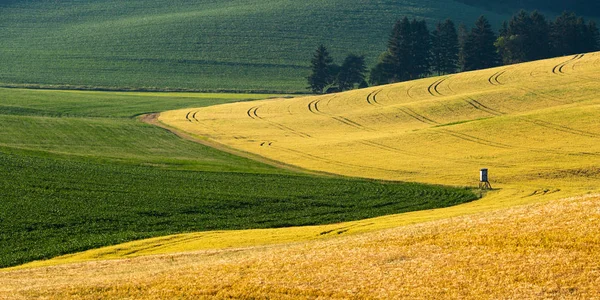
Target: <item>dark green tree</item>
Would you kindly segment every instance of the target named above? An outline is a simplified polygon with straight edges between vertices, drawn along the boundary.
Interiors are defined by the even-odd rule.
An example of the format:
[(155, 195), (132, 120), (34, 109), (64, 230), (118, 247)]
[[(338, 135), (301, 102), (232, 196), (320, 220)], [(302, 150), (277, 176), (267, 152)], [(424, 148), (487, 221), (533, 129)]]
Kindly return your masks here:
[(394, 74), (394, 69), (393, 60), (390, 53), (387, 51), (382, 53), (379, 57), (376, 65), (370, 71), (369, 79), (369, 83), (373, 85), (379, 85), (388, 84), (393, 82)]
[(435, 30), (432, 33), (432, 66), (435, 72), (436, 72), (440, 75), (454, 73), (458, 69), (459, 51), (459, 43), (457, 31), (454, 24), (451, 20), (447, 20), (442, 23), (440, 21), (436, 26)]
[(460, 23), (457, 30), (458, 36), (459, 53), (458, 56), (458, 64), (460, 71), (466, 71), (464, 70), (465, 62), (465, 55), (464, 51), (468, 33), (466, 26), (464, 24)]
[(530, 16), (531, 20), (531, 27), (529, 31), (529, 35), (531, 40), (527, 42), (529, 52), (528, 53), (528, 60), (536, 60), (548, 58), (552, 56), (550, 45), (550, 32), (551, 34), (550, 24), (544, 15), (537, 11), (533, 11)]
[(589, 52), (598, 50), (598, 41), (597, 37), (598, 33), (598, 29), (595, 22), (585, 23), (585, 21), (582, 17), (578, 17), (573, 13), (565, 12), (557, 17), (551, 25), (551, 42), (553, 54), (557, 56), (571, 55), (572, 54)]
[(352, 54), (349, 54), (345, 59), (343, 63), (340, 68), (339, 72), (337, 76), (337, 82), (338, 86), (341, 91), (352, 89), (358, 84), (365, 82), (365, 74), (367, 70), (364, 56), (360, 56)]
[(321, 94), (326, 87), (334, 82), (336, 70), (336, 67), (333, 63), (333, 61), (324, 45), (320, 45), (316, 50), (312, 59), (311, 60), (311, 75), (307, 77), (308, 82), (309, 86), (308, 88), (315, 93)]
[(508, 24), (504, 23), (499, 36), (495, 44), (502, 58), (504, 64), (511, 64), (547, 58), (551, 56), (549, 51), (550, 41), (550, 31), (548, 23), (543, 15), (535, 11), (530, 14), (522, 10), (517, 14), (512, 17)]
[(411, 59), (411, 63), (407, 67), (407, 72), (410, 80), (424, 77), (430, 74), (431, 66), (431, 36), (426, 23), (424, 20), (420, 20), (412, 19), (410, 26), (410, 44), (409, 51)]
[(588, 32), (587, 30), (588, 37), (585, 38), (589, 41), (588, 48), (585, 52), (592, 52), (600, 50), (600, 32), (595, 21), (590, 21), (588, 25)]
[(396, 22), (393, 27), (392, 32), (388, 41), (388, 50), (382, 54), (376, 66), (371, 70), (370, 81), (374, 84), (382, 84), (409, 80), (425, 76), (430, 73), (431, 64), (430, 60), (431, 48), (430, 34), (425, 21), (410, 20), (406, 17)]
[(491, 28), (491, 26), (487, 19), (483, 16), (482, 16), (476, 21), (474, 29), (473, 27), (466, 38), (463, 51), (464, 59), (464, 64), (463, 69), (466, 71), (482, 69), (493, 67), (498, 65), (499, 59), (495, 45), (496, 37)]
[(389, 55), (384, 56), (384, 60), (383, 63), (389, 65), (385, 68), (390, 68), (392, 71), (392, 77), (390, 82), (405, 81), (411, 78), (409, 71), (412, 67), (413, 62), (411, 55), (412, 42), (411, 39), (411, 25), (408, 18), (404, 17), (403, 19), (396, 22), (393, 28), (392, 33), (388, 42), (388, 49)]

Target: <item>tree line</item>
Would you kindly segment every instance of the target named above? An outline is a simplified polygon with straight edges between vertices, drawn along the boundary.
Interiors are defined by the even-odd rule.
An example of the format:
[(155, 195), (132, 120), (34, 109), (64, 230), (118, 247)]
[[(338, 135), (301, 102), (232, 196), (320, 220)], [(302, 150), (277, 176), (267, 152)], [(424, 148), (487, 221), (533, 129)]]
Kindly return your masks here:
[(587, 21), (573, 13), (565, 12), (552, 21), (547, 20), (544, 15), (536, 11), (531, 12), (521, 11), (504, 23), (497, 34), (484, 16), (479, 17), (470, 31), (462, 24), (457, 27), (452, 20), (437, 23), (434, 29), (430, 31), (425, 21), (404, 17), (395, 23), (387, 43), (387, 50), (380, 55), (375, 66), (371, 69), (367, 84), (365, 57), (353, 54), (348, 55), (340, 67), (334, 63), (325, 46), (320, 45), (315, 52), (311, 64), (312, 74), (308, 77), (309, 89), (315, 93), (334, 92), (372, 85), (386, 84), (422, 78), (432, 75), (441, 75), (487, 68), (579, 53), (591, 52), (600, 50), (600, 33), (594, 21)]

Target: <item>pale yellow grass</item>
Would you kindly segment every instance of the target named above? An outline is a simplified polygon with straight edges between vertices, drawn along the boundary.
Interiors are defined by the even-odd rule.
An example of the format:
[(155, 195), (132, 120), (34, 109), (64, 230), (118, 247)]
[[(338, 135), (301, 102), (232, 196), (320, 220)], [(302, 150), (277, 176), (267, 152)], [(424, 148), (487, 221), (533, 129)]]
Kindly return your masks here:
[(230, 147), (307, 169), (350, 176), (464, 186), (477, 185), (479, 167), (490, 168), (492, 185), (499, 190), (500, 198), (513, 200), (516, 192), (523, 197), (533, 194), (558, 193), (553, 198), (583, 193), (596, 189), (600, 179), (600, 128), (597, 121), (600, 116), (600, 52), (581, 56), (559, 58), (505, 67), (427, 79), (330, 95), (229, 104), (197, 109), (187, 109), (162, 113), (159, 120), (167, 125)]
[(373, 298), (386, 299), (462, 299), (466, 298), (487, 299), (600, 299), (600, 195), (591, 195), (464, 216), (332, 239), (283, 245), (222, 250), (208, 250), (180, 254), (149, 256), (130, 259), (101, 261), (22, 270), (0, 273), (0, 298), (20, 299), (29, 298), (62, 299), (124, 299), (184, 299), (221, 298), (286, 299), (326, 298), (363, 299)]

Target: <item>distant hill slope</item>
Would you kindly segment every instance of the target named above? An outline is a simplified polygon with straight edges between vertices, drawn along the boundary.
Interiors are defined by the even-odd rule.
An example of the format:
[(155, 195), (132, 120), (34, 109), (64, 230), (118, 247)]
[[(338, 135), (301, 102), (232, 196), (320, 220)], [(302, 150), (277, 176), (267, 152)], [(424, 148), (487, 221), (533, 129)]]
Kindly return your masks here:
[[(319, 96), (237, 103), (194, 109), (189, 108), (161, 113), (161, 120), (167, 124), (198, 136), (207, 137), (228, 146), (306, 169), (358, 177), (464, 186), (477, 186), (479, 168), (488, 167), (493, 174), (492, 185), (501, 191), (494, 195), (512, 199), (555, 193), (563, 197), (584, 194), (600, 186), (600, 143), (600, 132), (597, 122), (600, 112), (600, 87), (597, 81), (600, 70), (600, 52), (596, 52), (419, 80)], [(192, 111), (197, 118), (188, 118)]]
[(144, 0), (124, 1), (111, 0), (81, 1), (74, 0), (57, 1), (5, 1), (0, 6), (0, 81), (3, 85), (22, 84), (62, 85), (119, 88), (200, 89), (306, 91), (304, 77), (308, 75), (308, 61), (319, 42), (327, 45), (339, 63), (347, 53), (366, 54), (371, 64), (385, 48), (385, 43), (393, 22), (403, 16), (426, 18), (430, 23), (447, 18), (470, 25), (482, 13), (497, 24), (506, 16), (450, 0), (401, 1), (319, 0), (298, 1), (278, 0), (250, 1), (246, 0), (208, 1), (177, 0), (173, 1)]
[(600, 17), (600, 3), (596, 0), (572, 0), (568, 1), (562, 0), (506, 0), (500, 1), (478, 0), (456, 0), (459, 2), (496, 11), (512, 13), (516, 7), (532, 10), (535, 9), (548, 11), (556, 13), (560, 13), (563, 11), (572, 11), (582, 15), (596, 17)]

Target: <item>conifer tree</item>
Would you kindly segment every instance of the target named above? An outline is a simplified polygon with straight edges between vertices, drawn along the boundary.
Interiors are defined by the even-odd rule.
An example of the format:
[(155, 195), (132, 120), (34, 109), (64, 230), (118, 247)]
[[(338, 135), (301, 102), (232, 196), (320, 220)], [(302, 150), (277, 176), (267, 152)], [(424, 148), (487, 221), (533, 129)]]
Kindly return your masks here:
[(335, 64), (334, 66), (333, 61), (324, 45), (320, 45), (316, 50), (313, 57), (311, 61), (311, 75), (307, 77), (309, 86), (308, 88), (315, 93), (321, 94), (326, 87), (331, 84), (334, 80)]
[(389, 51), (387, 51), (382, 53), (379, 57), (376, 65), (370, 71), (369, 79), (369, 83), (373, 85), (379, 85), (388, 84), (393, 82), (394, 74), (394, 67), (392, 62), (393, 60)]
[(384, 57), (383, 63), (389, 65), (386, 67), (392, 70), (392, 75), (391, 82), (404, 81), (408, 80), (410, 77), (409, 69), (411, 71), (413, 62), (411, 51), (412, 44), (411, 37), (411, 25), (408, 18), (404, 17), (401, 21), (397, 21), (393, 28), (392, 33), (388, 42), (388, 51), (390, 55)]
[(388, 41), (388, 50), (381, 57), (376, 67), (371, 70), (370, 82), (374, 84), (381, 84), (409, 80), (422, 77), (426, 75), (430, 72), (431, 64), (431, 37), (425, 21), (418, 21), (414, 18), (411, 22), (405, 17), (395, 23)]
[(548, 58), (552, 56), (551, 52), (550, 43), (550, 24), (544, 15), (537, 11), (533, 11), (530, 16), (532, 25), (530, 31), (529, 30), (530, 41), (528, 41), (530, 51), (528, 56), (528, 60), (536, 60)]
[(598, 39), (594, 37), (597, 36), (598, 30), (595, 22), (585, 23), (585, 21), (582, 17), (578, 17), (573, 13), (564, 12), (563, 14), (557, 17), (551, 25), (551, 43), (554, 56), (561, 56), (594, 51), (598, 51)]
[(339, 73), (337, 77), (337, 82), (338, 86), (341, 91), (352, 89), (354, 88), (355, 84), (362, 84), (365, 80), (365, 74), (367, 70), (364, 56), (360, 56), (351, 54), (345, 58), (344, 62), (340, 68)]
[(463, 51), (464, 55), (464, 64), (463, 69), (466, 71), (482, 69), (493, 67), (498, 65), (499, 58), (494, 43), (496, 41), (496, 37), (491, 28), (490, 24), (484, 16), (482, 16), (476, 21), (474, 28), (472, 28), (466, 39)]
[(407, 67), (408, 79), (410, 80), (425, 77), (430, 73), (431, 65), (431, 36), (426, 23), (424, 20), (420, 20), (412, 19), (410, 26), (410, 44), (409, 51), (411, 60)]
[(466, 41), (467, 40), (468, 32), (466, 26), (462, 23), (460, 23), (457, 30), (458, 36), (459, 53), (458, 58), (458, 64), (460, 71), (465, 71), (464, 67), (465, 65), (465, 53), (464, 53)]
[(436, 72), (440, 75), (453, 73), (457, 71), (459, 56), (459, 42), (456, 28), (453, 22), (448, 19), (443, 23), (439, 22), (432, 34), (432, 66), (435, 72)]
[(544, 16), (536, 11), (530, 14), (522, 10), (517, 14), (512, 17), (508, 24), (504, 23), (498, 39), (496, 45), (504, 63), (505, 64), (511, 64), (541, 59), (550, 57), (549, 44), (549, 25)]
[(592, 52), (600, 50), (600, 32), (596, 24), (596, 22), (592, 21), (590, 21), (588, 25), (588, 37), (586, 38), (589, 42), (588, 47), (588, 49), (586, 49), (586, 52)]

